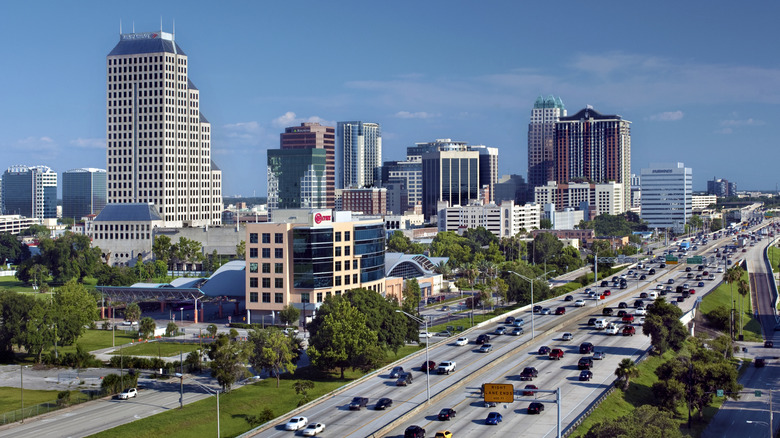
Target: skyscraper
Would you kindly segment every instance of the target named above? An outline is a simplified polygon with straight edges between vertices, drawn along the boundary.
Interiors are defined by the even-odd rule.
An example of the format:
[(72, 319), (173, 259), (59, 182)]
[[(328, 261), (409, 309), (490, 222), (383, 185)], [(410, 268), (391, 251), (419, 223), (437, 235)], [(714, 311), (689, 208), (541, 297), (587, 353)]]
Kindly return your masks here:
[(630, 209), (630, 181), (631, 170), (630, 166), (631, 152), (630, 122), (617, 115), (603, 115), (589, 107), (571, 116), (561, 117), (555, 126), (554, 169), (554, 180), (561, 184), (572, 182), (606, 183), (612, 181), (623, 184), (623, 207), (621, 211)]
[(480, 165), (479, 182), (480, 188), (488, 188), (489, 196), (484, 199), (485, 203), (491, 203), (495, 202), (495, 185), (498, 181), (498, 148), (481, 145), (468, 146), (468, 150), (479, 152), (479, 167)]
[(107, 57), (107, 165), (108, 203), (153, 203), (168, 226), (196, 226), (221, 223), (222, 203), (221, 172), (211, 159), (211, 125), (201, 112), (199, 104), (199, 91), (188, 77), (189, 67), (188, 58), (175, 41), (173, 33), (155, 32), (121, 34), (119, 41)]
[(649, 168), (641, 169), (640, 183), (641, 187), (641, 219), (646, 222), (650, 228), (666, 229), (671, 228), (677, 233), (685, 232), (685, 225), (692, 216), (692, 169), (684, 167), (684, 163), (651, 163)]
[(107, 202), (106, 187), (106, 173), (105, 169), (85, 168), (80, 169), (75, 169), (63, 172), (62, 179), (62, 218), (72, 218), (77, 221), (81, 218), (88, 215), (93, 214), (97, 215), (105, 206)]
[(336, 139), (336, 188), (359, 188), (372, 186), (379, 177), (378, 172), (382, 165), (382, 140), (380, 124), (359, 121), (337, 122)]
[(548, 96), (546, 99), (539, 95), (534, 104), (528, 129), (528, 188), (532, 195), (535, 187), (544, 185), (549, 181), (554, 180), (554, 149), (555, 125), (561, 117), (568, 115), (563, 103), (559, 97)]
[(280, 143), (281, 149), (324, 149), (326, 158), (325, 179), (326, 194), (325, 192), (325, 208), (334, 208), (335, 204), (335, 187), (336, 173), (335, 168), (336, 164), (335, 147), (335, 127), (323, 126), (318, 123), (301, 123), (301, 126), (285, 128), (285, 133), (280, 134)]
[(307, 208), (324, 208), (326, 201), (326, 149), (308, 148), (306, 149), (276, 149), (267, 151), (267, 168), (268, 206), (269, 210)]
[(437, 214), (437, 203), (441, 201), (449, 202), (449, 206), (467, 206), (470, 200), (479, 199), (480, 180), (479, 151), (447, 150), (426, 153), (422, 155), (423, 179), (423, 214), (427, 218)]
[(3, 174), (2, 192), (3, 212), (7, 215), (20, 215), (25, 217), (42, 219), (57, 218), (57, 173), (45, 166), (36, 166), (30, 167), (22, 165), (9, 167)]

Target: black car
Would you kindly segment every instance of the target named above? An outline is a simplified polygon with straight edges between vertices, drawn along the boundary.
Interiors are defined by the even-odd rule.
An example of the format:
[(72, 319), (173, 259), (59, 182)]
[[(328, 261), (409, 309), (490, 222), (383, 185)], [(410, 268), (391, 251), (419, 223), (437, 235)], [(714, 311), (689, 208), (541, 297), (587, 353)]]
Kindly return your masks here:
[(587, 325), (590, 326), (595, 326), (595, 324), (598, 318), (590, 318), (588, 321)]
[(413, 378), (411, 373), (405, 373), (400, 376), (399, 377), (396, 382), (396, 386), (407, 386), (413, 383)]
[(685, 270), (685, 272), (690, 272), (692, 271), (691, 267), (686, 267)]
[(643, 292), (641, 293), (640, 294), (640, 298), (645, 299), (649, 297), (649, 296), (647, 292)]
[(583, 370), (589, 370), (593, 365), (593, 359), (590, 357), (583, 357), (579, 359), (578, 364), (578, 369)]
[(533, 308), (533, 313), (537, 313), (541, 312), (542, 308), (542, 306), (540, 305), (535, 305)]
[(515, 319), (515, 317), (509, 316), (507, 317), (506, 318), (504, 324), (509, 325), (514, 323)]
[(640, 281), (645, 280), (646, 280), (647, 276), (645, 274), (641, 274), (643, 275), (640, 275), (639, 279)]
[(651, 275), (654, 275), (656, 272), (654, 268), (652, 268), (647, 272)]
[(607, 281), (603, 281), (600, 283), (600, 287), (607, 287), (609, 286), (609, 282)]
[(525, 367), (521, 373), (520, 376), (520, 380), (527, 381), (529, 381), (536, 377), (538, 377), (538, 372), (536, 368), (534, 367)]
[(628, 307), (628, 304), (624, 302), (620, 302), (618, 305), (619, 310), (620, 309), (624, 309)]
[(475, 343), (478, 345), (484, 344), (490, 340), (490, 336), (486, 334), (481, 334), (476, 338)]
[(573, 299), (574, 299), (572, 295), (566, 295), (564, 299), (566, 301), (573, 301)]
[(607, 307), (602, 310), (602, 314), (606, 316), (611, 316), (613, 313), (613, 309), (608, 307)]
[(644, 301), (642, 300), (636, 300), (634, 304), (634, 307), (643, 307), (644, 305)]
[(450, 408), (445, 408), (440, 411), (438, 415), (438, 419), (442, 421), (448, 421), (455, 417), (456, 416), (456, 412), (454, 409)]
[(391, 407), (393, 403), (391, 399), (389, 398), (381, 398), (376, 402), (375, 409), (376, 410), (384, 410), (389, 407)]
[(659, 268), (666, 268), (666, 264), (665, 263), (661, 263), (659, 266)]
[(400, 366), (395, 366), (391, 371), (389, 375), (390, 378), (396, 378), (400, 377), (400, 375), (404, 373), (404, 369)]
[(548, 355), (551, 350), (552, 349), (548, 346), (541, 346), (538, 351), (538, 354), (541, 355)]
[(594, 349), (594, 345), (590, 342), (584, 342), (580, 345), (579, 350), (580, 354), (587, 354), (591, 353)]
[(588, 370), (582, 370), (579, 376), (579, 380), (582, 381), (589, 381), (592, 379), (593, 375), (594, 374), (590, 371)]
[(764, 347), (767, 348), (773, 348), (773, 341), (769, 340), (766, 340), (764, 343)]
[(527, 410), (528, 414), (541, 414), (542, 411), (544, 411), (544, 406), (542, 403), (538, 402), (533, 402), (528, 406)]
[(425, 430), (421, 427), (416, 425), (412, 425), (407, 428), (404, 433), (404, 438), (425, 438), (425, 434), (426, 434)]
[(686, 299), (682, 296), (678, 296), (680, 297), (677, 297), (676, 301), (678, 302), (682, 302)]
[(617, 312), (617, 316), (620, 317), (622, 317), (626, 315), (628, 315), (627, 314), (626, 310), (620, 310)]
[(350, 410), (359, 410), (363, 407), (366, 407), (368, 403), (368, 398), (364, 397), (354, 397), (352, 401), (350, 402), (349, 407)]

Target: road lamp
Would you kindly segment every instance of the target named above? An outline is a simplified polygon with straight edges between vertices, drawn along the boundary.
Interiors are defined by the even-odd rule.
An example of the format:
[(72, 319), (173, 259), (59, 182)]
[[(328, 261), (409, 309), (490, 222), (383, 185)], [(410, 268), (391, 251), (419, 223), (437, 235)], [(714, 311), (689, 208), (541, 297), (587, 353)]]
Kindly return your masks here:
[(217, 413), (217, 438), (220, 438), (220, 419), (219, 396), (219, 389), (214, 390), (202, 384), (196, 380), (191, 381), (195, 383), (210, 394), (215, 394), (217, 403), (216, 405)]
[(551, 270), (539, 276), (534, 279), (529, 278), (518, 273), (513, 271), (507, 271), (518, 276), (526, 281), (530, 282), (531, 286), (531, 304), (532, 308), (531, 319), (532, 335), (532, 339), (536, 338), (535, 337), (534, 318), (533, 304), (534, 306), (533, 289), (533, 281), (543, 278), (547, 279), (546, 278), (547, 274), (554, 272), (556, 270)]
[(425, 335), (426, 341), (426, 391), (427, 395), (426, 404), (428, 404), (430, 400), (430, 391), (429, 376), (431, 371), (429, 365), (429, 358), (428, 353), (429, 341), (428, 324), (427, 320), (421, 319), (417, 317), (399, 309), (396, 309), (395, 312), (402, 313), (411, 319), (419, 323), (420, 324), (424, 324), (426, 336)]

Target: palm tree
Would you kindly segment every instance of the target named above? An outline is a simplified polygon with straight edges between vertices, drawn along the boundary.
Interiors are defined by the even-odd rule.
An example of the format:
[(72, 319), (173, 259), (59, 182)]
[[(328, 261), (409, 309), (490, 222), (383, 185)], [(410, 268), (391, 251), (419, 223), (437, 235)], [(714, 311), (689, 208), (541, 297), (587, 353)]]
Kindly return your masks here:
[[(725, 271), (724, 276), (724, 281), (730, 285), (731, 296), (731, 300), (734, 304), (733, 293), (733, 284), (741, 279), (743, 271), (740, 265), (735, 265)], [(733, 304), (732, 307), (733, 310)]]
[(744, 302), (744, 298), (750, 293), (750, 287), (748, 282), (741, 278), (738, 282), (738, 292), (742, 297), (740, 311), (740, 334), (742, 335), (743, 328), (743, 324), (742, 320), (744, 311), (743, 306)]
[(629, 383), (631, 378), (635, 378), (639, 376), (640, 372), (638, 368), (634, 362), (629, 358), (624, 358), (620, 363), (618, 368), (615, 370), (615, 374), (618, 378), (618, 380), (623, 382), (622, 386), (624, 390), (628, 390)]
[(435, 271), (442, 275), (445, 279), (447, 279), (451, 277), (453, 271), (448, 261), (442, 261), (435, 266)]

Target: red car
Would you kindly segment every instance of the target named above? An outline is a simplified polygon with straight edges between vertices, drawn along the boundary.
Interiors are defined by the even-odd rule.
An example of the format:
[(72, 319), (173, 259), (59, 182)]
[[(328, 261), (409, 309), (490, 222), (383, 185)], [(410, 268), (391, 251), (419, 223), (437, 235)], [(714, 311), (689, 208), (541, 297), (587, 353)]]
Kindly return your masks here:
[(421, 367), (421, 371), (424, 372), (428, 371), (429, 370), (434, 370), (436, 367), (436, 363), (433, 361), (427, 361), (429, 362), (424, 362)]
[(626, 336), (633, 336), (636, 332), (635, 327), (633, 326), (625, 326), (623, 329), (623, 335)]
[(564, 356), (564, 351), (560, 349), (556, 348), (551, 350), (549, 355), (550, 359), (557, 360), (561, 360)]
[(555, 315), (564, 315), (566, 311), (565, 307), (557, 307), (555, 311)]
[(632, 314), (627, 314), (622, 317), (622, 321), (625, 323), (632, 323), (634, 320), (634, 315)]
[(605, 290), (603, 293), (604, 296), (611, 296), (611, 290)]
[(691, 294), (695, 294), (696, 290), (695, 292), (695, 289), (689, 289), (689, 293)]
[(526, 390), (531, 389), (537, 389), (539, 388), (535, 385), (531, 384), (525, 386), (525, 389), (522, 393), (523, 396), (532, 396), (534, 395), (534, 391), (526, 391)]

